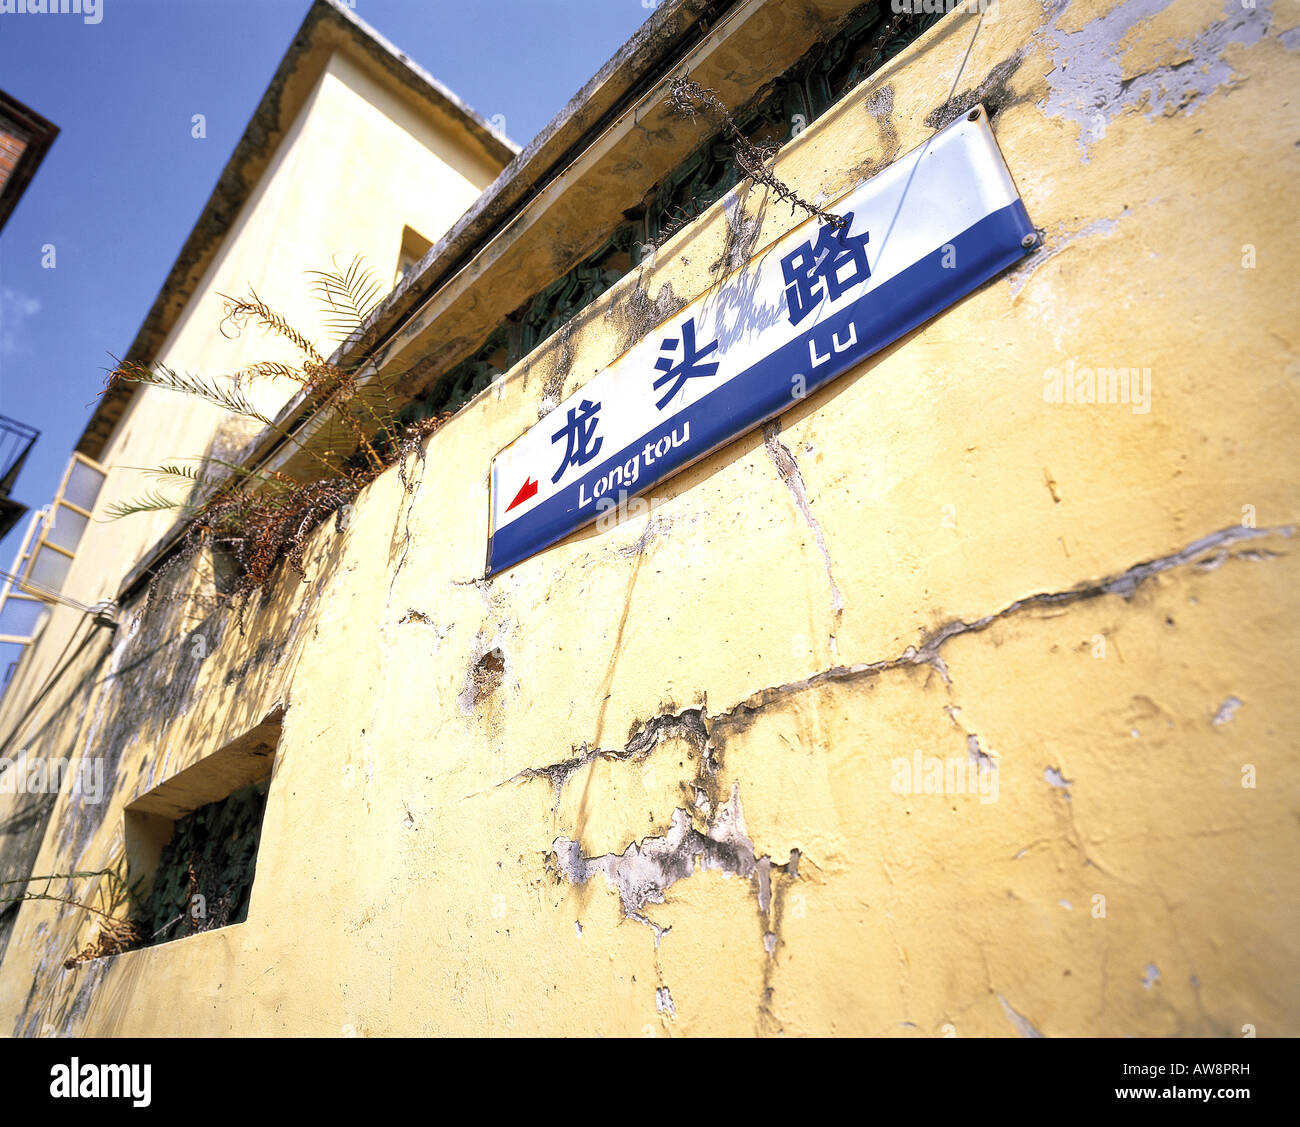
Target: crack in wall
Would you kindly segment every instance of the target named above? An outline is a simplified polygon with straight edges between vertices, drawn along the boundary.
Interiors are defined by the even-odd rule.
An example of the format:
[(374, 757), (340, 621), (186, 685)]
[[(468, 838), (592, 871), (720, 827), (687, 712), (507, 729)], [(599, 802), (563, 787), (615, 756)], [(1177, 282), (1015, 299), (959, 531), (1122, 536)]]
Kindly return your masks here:
[[(1014, 601), (999, 611), (968, 621), (956, 618), (925, 634), (918, 645), (908, 647), (895, 657), (872, 662), (833, 666), (796, 681), (765, 687), (711, 717), (703, 707), (652, 716), (637, 728), (623, 749), (590, 748), (586, 744), (574, 745), (575, 756), (544, 767), (524, 769), (504, 782), (546, 776), (556, 789), (557, 797), (572, 776), (595, 759), (627, 760), (647, 755), (664, 737), (686, 738), (700, 753), (704, 775), (716, 773), (719, 764), (717, 736), (728, 730), (743, 729), (773, 701), (824, 685), (873, 677), (899, 668), (929, 666), (949, 685), (951, 681), (939, 650), (956, 636), (982, 632), (996, 622), (1041, 607), (1060, 607), (1113, 594), (1129, 601), (1141, 585), (1162, 572), (1190, 565), (1201, 571), (1215, 570), (1231, 559), (1260, 563), (1279, 554), (1268, 550), (1229, 551), (1233, 544), (1275, 535), (1294, 536), (1294, 526), (1251, 528), (1233, 525), (1202, 537), (1173, 552), (1135, 565), (1123, 571), (1061, 591), (1037, 593)], [(976, 737), (973, 748), (968, 734), (968, 753), (989, 759)], [(697, 805), (702, 801), (707, 809), (708, 797), (697, 797)]]
[[(1192, 542), (1178, 551), (1133, 566), (1123, 572), (1062, 591), (1035, 594), (1015, 601), (999, 611), (971, 621), (953, 620), (928, 633), (918, 646), (909, 646), (898, 657), (876, 662), (832, 667), (801, 681), (760, 691), (757, 697), (767, 694), (783, 694), (811, 687), (824, 681), (841, 680), (876, 674), (907, 665), (928, 665), (936, 670), (946, 683), (951, 683), (939, 651), (946, 642), (959, 635), (984, 631), (994, 622), (1037, 607), (1057, 607), (1110, 594), (1130, 600), (1140, 585), (1161, 572), (1194, 563), (1202, 570), (1214, 570), (1232, 556), (1226, 546), (1245, 540), (1274, 535), (1293, 536), (1295, 527), (1253, 528), (1230, 526)], [(729, 710), (728, 716), (742, 709), (755, 711), (752, 697)], [(1249, 559), (1257, 553), (1238, 553), (1242, 559)], [(1201, 558), (1212, 552), (1208, 559)]]
[(837, 653), (837, 628), (842, 616), (844, 601), (834, 577), (832, 561), (821, 525), (811, 511), (804, 480), (793, 453), (779, 439), (781, 424), (777, 418), (763, 425), (764, 445), (781, 479), (790, 491), (796, 505), (812, 532), (823, 558), (830, 589), (832, 618), (834, 626), (828, 635), (831, 654)]
[[(799, 681), (766, 688), (710, 718), (704, 707), (653, 716), (634, 730), (622, 750), (575, 745), (576, 755), (545, 767), (524, 769), (504, 782), (546, 777), (555, 789), (557, 814), (564, 787), (576, 773), (597, 759), (627, 761), (646, 758), (665, 738), (685, 738), (700, 754), (700, 770), (692, 790), (692, 809), (675, 808), (666, 833), (631, 842), (622, 853), (585, 856), (580, 842), (564, 835), (554, 837), (546, 868), (558, 880), (581, 886), (599, 874), (619, 896), (624, 916), (654, 929), (656, 948), (669, 930), (644, 914), (646, 904), (664, 903), (667, 889), (698, 871), (716, 870), (754, 882), (765, 954), (763, 995), (759, 1004), (759, 1021), (776, 1022), (771, 1007), (773, 962), (780, 940), (780, 898), (773, 894), (773, 869), (797, 881), (802, 853), (793, 848), (787, 863), (776, 865), (767, 854), (758, 856), (744, 826), (737, 781), (725, 802), (711, 801), (706, 789), (720, 766), (718, 751), (728, 730), (741, 730), (773, 701), (826, 684), (875, 676), (892, 669), (926, 665), (951, 684), (939, 650), (954, 637), (981, 632), (997, 621), (1041, 607), (1060, 607), (1113, 594), (1129, 601), (1149, 579), (1174, 568), (1192, 566), (1201, 571), (1215, 570), (1231, 559), (1257, 563), (1279, 555), (1267, 549), (1230, 550), (1233, 545), (1275, 535), (1294, 536), (1294, 526), (1251, 528), (1233, 525), (1202, 537), (1173, 552), (1142, 562), (1117, 573), (1061, 591), (1039, 593), (1015, 600), (999, 611), (970, 621), (956, 619), (939, 626), (893, 659), (828, 668)], [(955, 726), (966, 734), (967, 750), (973, 761), (996, 768), (995, 760), (957, 720), (955, 705), (947, 710)], [(1008, 1018), (1023, 1037), (1044, 1036), (998, 994)], [(1065, 790), (1068, 801), (1071, 782), (1055, 767), (1044, 772), (1047, 783)]]
[(958, 715), (962, 710), (960, 706), (949, 704), (943, 707), (955, 728), (964, 735), (969, 761), (979, 770), (997, 770), (996, 754), (985, 750), (978, 735), (970, 730), (958, 719)]
[(1044, 1034), (1035, 1027), (1028, 1019), (1013, 1008), (1000, 993), (996, 995), (1007, 1017), (1022, 1038), (1045, 1038)]
[(644, 760), (665, 740), (680, 739), (691, 745), (700, 755), (703, 770), (711, 771), (713, 767), (708, 746), (708, 735), (703, 709), (696, 708), (669, 715), (656, 715), (634, 730), (623, 749), (590, 747), (585, 742), (574, 747), (575, 756), (540, 768), (524, 768), (498, 786), (526, 779), (546, 777), (556, 792), (554, 811), (558, 813), (564, 787), (573, 775), (594, 761), (601, 759), (615, 761)]

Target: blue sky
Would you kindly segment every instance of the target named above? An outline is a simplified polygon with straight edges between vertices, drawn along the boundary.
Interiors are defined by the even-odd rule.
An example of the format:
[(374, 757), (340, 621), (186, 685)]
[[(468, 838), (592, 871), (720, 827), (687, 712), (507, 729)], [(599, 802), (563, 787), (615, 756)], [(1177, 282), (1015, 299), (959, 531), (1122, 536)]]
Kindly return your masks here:
[[(61, 127), (60, 135), (0, 236), (0, 411), (42, 431), (13, 495), (35, 509), (49, 500), (103, 385), (109, 355), (124, 355), (304, 15), (311, 0), (100, 0), (100, 21), (90, 25), (79, 15), (0, 14), (0, 87)], [(486, 117), (504, 114), (506, 132), (525, 145), (652, 13), (648, 0), (354, 0), (357, 14)], [(0, 568), (9, 568), (26, 520), (0, 543)], [(206, 114), (206, 139), (191, 137), (191, 117)], [(42, 268), (42, 246), (55, 247), (55, 268)]]

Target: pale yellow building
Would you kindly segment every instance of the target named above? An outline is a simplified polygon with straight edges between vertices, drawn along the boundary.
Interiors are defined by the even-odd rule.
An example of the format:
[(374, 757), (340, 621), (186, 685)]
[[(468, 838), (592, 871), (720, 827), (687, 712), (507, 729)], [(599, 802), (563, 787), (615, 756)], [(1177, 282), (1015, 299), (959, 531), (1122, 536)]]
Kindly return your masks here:
[[(103, 619), (59, 605), (29, 648), (0, 706), (10, 783), (37, 762), (87, 763), (86, 787), (42, 795), (0, 782), (0, 880), (124, 867), (143, 894), (177, 875), (172, 830), (199, 811), (255, 811), (249, 886), (225, 927), (199, 911), (146, 947), (64, 965), (101, 932), (95, 912), (38, 899), (0, 906), (0, 1031), (22, 1035), (454, 1034), (1047, 1036), (1294, 1035), (1299, 1032), (1295, 658), (1296, 229), (1288, 189), (1300, 173), (1293, 104), (1300, 5), (1189, 0), (1010, 0), (918, 16), (840, 0), (669, 0), (522, 153), (337, 5), (317, 0), (132, 348), (132, 359), (219, 375), (273, 356), (258, 337), (221, 334), (222, 294), (254, 289), (318, 340), (326, 334), (301, 272), (360, 255), (398, 287), (337, 359), (372, 351), (364, 382), (390, 381), (409, 417), (456, 413), (310, 538), (305, 581), (286, 566), (244, 613), (214, 604), (214, 561), (201, 554), (154, 576), (181, 542), (174, 512), (86, 524), (59, 590)], [(964, 120), (990, 131), (1034, 229), (1020, 258), (885, 348), (600, 521), (486, 576), (492, 461), (697, 299), (724, 292), (809, 218), (739, 173), (708, 117), (685, 120), (665, 102), (672, 79), (686, 74), (718, 95), (750, 138), (780, 146), (774, 176), (825, 209)], [(328, 442), (319, 405), (287, 383), (261, 383), (259, 406), (296, 436), (288, 444), (155, 386), (111, 392), (93, 415), (77, 453), (106, 474), (93, 513), (142, 492), (139, 467), (202, 452), (301, 477)], [(58, 895), (103, 907), (108, 878), (60, 878)]]

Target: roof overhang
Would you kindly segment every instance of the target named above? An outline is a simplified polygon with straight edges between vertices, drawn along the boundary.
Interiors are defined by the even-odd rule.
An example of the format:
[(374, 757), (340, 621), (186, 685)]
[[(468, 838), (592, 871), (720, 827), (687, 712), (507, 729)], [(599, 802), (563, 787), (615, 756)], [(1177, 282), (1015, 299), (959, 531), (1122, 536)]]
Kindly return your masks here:
[(0, 189), (0, 230), (4, 227), (59, 132), (59, 128), (19, 101), (0, 91), (0, 122), (10, 126), (25, 144), (23, 152), (11, 174)]

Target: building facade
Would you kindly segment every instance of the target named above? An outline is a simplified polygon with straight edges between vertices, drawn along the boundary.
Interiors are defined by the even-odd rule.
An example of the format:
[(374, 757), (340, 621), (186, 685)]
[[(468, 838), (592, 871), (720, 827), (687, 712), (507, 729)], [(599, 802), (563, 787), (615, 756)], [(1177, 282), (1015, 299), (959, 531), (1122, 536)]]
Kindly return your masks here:
[[(285, 565), (241, 612), (221, 602), (221, 559), (181, 556), (174, 512), (87, 525), (61, 588), (84, 605), (111, 602), (115, 627), (56, 606), (2, 699), (1, 879), (48, 878), (1, 906), (0, 1027), (18, 1034), (490, 1034), (1273, 1035), (1297, 1032), (1294, 720), (1294, 491), (1287, 487), (1295, 426), (1294, 223), (1285, 201), (1298, 159), (1288, 110), (1300, 16), (1289, 3), (1137, 0), (931, 5), (670, 0), (521, 153), (335, 4), (317, 1), (132, 348), (132, 359), (219, 374), (270, 358), (262, 342), (223, 335), (221, 297), (247, 282), (315, 337), (326, 331), (300, 275), (342, 248), (399, 283), (334, 360), (359, 359), (359, 399), (382, 382), (409, 422), (451, 416), (307, 539), (302, 574)], [(1021, 258), (778, 414), (540, 551), (487, 575), (493, 460), (681, 313), (745, 283), (772, 248), (822, 227), (782, 191), (824, 211), (964, 120), (989, 130), (1033, 228)], [(192, 451), (300, 479), (336, 439), (309, 391), (271, 380), (250, 393), (277, 426), (259, 431), (155, 386), (119, 385), (104, 397), (76, 452), (103, 470), (95, 514), (140, 492), (139, 467)], [(109, 923), (147, 916), (148, 945), (96, 957)], [(714, 94), (725, 118), (680, 113), (671, 95), (685, 75)], [(762, 184), (736, 166), (734, 136), (775, 149)], [(935, 187), (938, 210), (976, 190), (961, 180)]]

